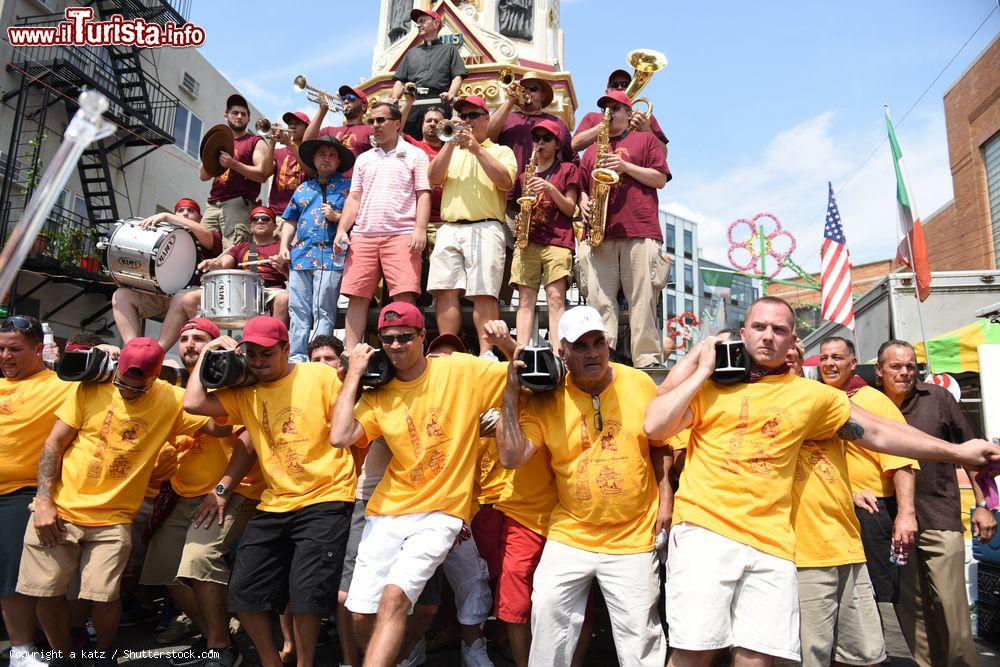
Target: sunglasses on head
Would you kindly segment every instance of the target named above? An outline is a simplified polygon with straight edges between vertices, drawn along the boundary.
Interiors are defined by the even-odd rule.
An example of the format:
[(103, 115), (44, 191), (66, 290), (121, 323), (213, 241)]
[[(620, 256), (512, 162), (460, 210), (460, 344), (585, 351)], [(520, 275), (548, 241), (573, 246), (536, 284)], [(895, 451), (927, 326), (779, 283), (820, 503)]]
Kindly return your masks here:
[(264, 222), (268, 223), (274, 221), (270, 216), (262, 215), (257, 215), (252, 218), (252, 222)]
[(384, 347), (385, 346), (390, 346), (397, 342), (401, 345), (407, 344), (414, 339), (417, 335), (416, 333), (406, 333), (402, 334), (379, 334), (378, 336)]
[(2, 320), (3, 326), (10, 326), (20, 332), (26, 332), (30, 330), (32, 326), (32, 322), (25, 317), (19, 316), (11, 316)]
[(629, 86), (629, 82), (624, 80), (620, 80), (618, 81), (612, 81), (608, 83), (608, 89), (625, 89)]
[(459, 113), (458, 116), (462, 121), (474, 120), (480, 117), (488, 115), (486, 113), (479, 111), (471, 111), (464, 113)]
[(534, 143), (554, 141), (557, 140), (555, 136), (549, 133), (544, 134), (537, 134), (533, 135), (533, 141)]
[(394, 119), (387, 116), (381, 117), (371, 117), (371, 123), (374, 125), (380, 125), (388, 122)]

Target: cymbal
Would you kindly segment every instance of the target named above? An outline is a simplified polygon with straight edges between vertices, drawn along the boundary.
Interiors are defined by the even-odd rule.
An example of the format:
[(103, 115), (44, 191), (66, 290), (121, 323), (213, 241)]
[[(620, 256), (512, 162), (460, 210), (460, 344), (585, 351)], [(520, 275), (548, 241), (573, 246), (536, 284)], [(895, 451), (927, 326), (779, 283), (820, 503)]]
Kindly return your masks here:
[(234, 151), (234, 136), (227, 124), (219, 124), (210, 128), (203, 136), (200, 147), (200, 158), (206, 172), (213, 177), (219, 177), (225, 170), (219, 163), (219, 158), (221, 151), (232, 155)]

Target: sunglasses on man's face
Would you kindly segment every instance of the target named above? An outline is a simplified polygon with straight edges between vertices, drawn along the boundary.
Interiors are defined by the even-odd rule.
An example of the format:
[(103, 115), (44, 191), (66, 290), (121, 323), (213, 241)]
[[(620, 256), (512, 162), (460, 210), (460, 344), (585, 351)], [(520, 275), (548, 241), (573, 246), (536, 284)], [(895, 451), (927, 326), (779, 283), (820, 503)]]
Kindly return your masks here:
[(404, 345), (412, 341), (416, 337), (417, 333), (406, 333), (402, 334), (380, 334), (378, 336), (384, 347), (386, 346), (390, 346), (398, 342), (400, 345)]
[(390, 118), (392, 117), (385, 116), (383, 117), (371, 117), (371, 123), (374, 125), (380, 125), (388, 122), (394, 119)]
[(343, 102), (352, 102), (360, 98), (353, 94), (347, 94), (340, 97)]
[(252, 221), (255, 222), (260, 222), (269, 223), (273, 221), (271, 217), (263, 215), (253, 216)]
[(542, 89), (536, 84), (527, 84), (523, 87), (529, 92), (533, 92), (531, 93), (537, 92)]
[(117, 388), (123, 390), (130, 391), (142, 394), (148, 393), (149, 387), (144, 386), (136, 387), (126, 384), (117, 378), (112, 380), (112, 385)]
[(619, 80), (615, 81), (608, 82), (608, 89), (618, 89), (623, 90), (627, 88), (629, 84), (629, 81), (623, 80)]
[(556, 137), (551, 134), (537, 134), (533, 136), (533, 143), (556, 141)]
[(462, 121), (474, 120), (487, 115), (486, 113), (479, 111), (481, 112), (473, 112), (459, 113), (458, 116)]

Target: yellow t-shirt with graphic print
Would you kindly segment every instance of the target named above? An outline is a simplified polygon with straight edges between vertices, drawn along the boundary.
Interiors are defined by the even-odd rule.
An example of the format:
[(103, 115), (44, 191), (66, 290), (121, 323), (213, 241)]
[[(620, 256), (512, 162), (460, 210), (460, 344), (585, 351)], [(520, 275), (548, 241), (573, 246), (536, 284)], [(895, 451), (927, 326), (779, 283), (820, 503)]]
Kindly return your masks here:
[[(177, 457), (176, 469), (170, 479), (173, 490), (181, 497), (192, 498), (207, 494), (213, 490), (227, 467), (234, 448), (240, 445), (235, 437), (218, 438), (199, 433), (192, 436), (181, 436), (176, 439)], [(247, 475), (233, 491), (249, 498), (259, 500), (266, 486), (259, 465), (259, 461), (255, 461)]]
[(499, 405), (506, 379), (507, 364), (484, 360), (468, 354), (458, 353), (443, 357), (427, 358), (427, 369), (415, 380), (406, 382), (396, 379), (381, 387), (363, 394), (356, 408), (356, 418), (363, 428), (368, 442), (382, 436), (393, 454), (386, 471), (367, 505), (367, 513), (373, 515), (395, 515), (439, 511), (469, 521), (475, 485), (479, 472), (479, 417), (485, 410)]
[(37, 473), (39, 456), (56, 420), (56, 410), (60, 407), (74, 385), (60, 380), (53, 370), (45, 369), (24, 379), (15, 381), (0, 377), (0, 494), (6, 494), (25, 487), (37, 486)]
[(78, 432), (64, 453), (60, 479), (54, 487), (53, 501), (61, 517), (71, 523), (87, 526), (99, 526), (131, 523), (144, 498), (158, 453), (165, 443), (180, 435), (192, 435), (208, 422), (210, 418), (191, 415), (182, 410), (183, 389), (157, 379), (147, 393), (132, 401), (123, 400), (118, 389), (110, 383), (78, 383), (57, 412), (56, 417)]
[(552, 510), (547, 533), (548, 539), (593, 552), (613, 554), (630, 554), (652, 551), (654, 543), (653, 532), (658, 505), (658, 494), (649, 454), (650, 444), (643, 429), (646, 408), (656, 394), (656, 386), (646, 373), (618, 364), (611, 364), (615, 378), (599, 396), (603, 429), (599, 430), (592, 396), (578, 389), (569, 378), (553, 392), (530, 396), (521, 412), (520, 422), (526, 438), (540, 448), (535, 457), (544, 451), (548, 452), (557, 487), (558, 502)]
[(227, 388), (215, 392), (233, 423), (243, 423), (250, 435), (266, 485), (258, 509), (271, 512), (288, 512), (322, 502), (340, 501), (353, 502), (357, 483), (353, 457), (348, 449), (335, 448), (329, 442), (330, 416), (333, 404), (342, 386), (335, 369), (321, 363), (296, 363), (290, 374), (274, 382), (260, 382), (249, 387)]
[[(913, 459), (872, 451), (854, 443), (847, 443), (847, 461), (851, 490), (856, 492), (869, 489), (877, 498), (895, 496), (895, 489), (892, 477), (893, 471), (910, 466), (915, 471), (920, 469), (919, 463)], [(860, 407), (886, 419), (904, 423), (905, 419), (893, 402), (882, 392), (867, 385), (854, 394), (851, 400)]]
[(496, 438), (489, 437), (479, 439), (480, 446), (478, 488), (478, 505), (496, 504), (499, 500), (502, 493), (509, 483), (513, 471), (506, 469), (500, 464)]
[(765, 376), (755, 383), (721, 385), (707, 380), (690, 404), (693, 418), (685, 466), (674, 502), (673, 524), (690, 522), (746, 545), (787, 560), (794, 560), (795, 538), (791, 524), (791, 494), (802, 441), (831, 438), (850, 418), (850, 404), (845, 392), (790, 374)]
[[(527, 461), (513, 471), (509, 482), (496, 505), (496, 509), (525, 527), (543, 536), (547, 535), (551, 513), (558, 501), (555, 479), (548, 450), (542, 447)], [(522, 412), (529, 396), (525, 391), (522, 395)]]

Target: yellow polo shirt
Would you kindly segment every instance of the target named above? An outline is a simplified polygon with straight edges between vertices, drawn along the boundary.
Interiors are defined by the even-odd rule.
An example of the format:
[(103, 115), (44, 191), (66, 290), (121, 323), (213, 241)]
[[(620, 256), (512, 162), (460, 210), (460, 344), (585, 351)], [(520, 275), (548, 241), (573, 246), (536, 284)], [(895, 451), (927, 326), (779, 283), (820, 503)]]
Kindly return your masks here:
[[(459, 220), (477, 220), (489, 218), (503, 221), (505, 217), (507, 191), (497, 188), (475, 156), (465, 149), (456, 148), (451, 157), (443, 186), (441, 205), (441, 219), (445, 222), (453, 222)], [(513, 151), (508, 147), (487, 140), (482, 143), (482, 149), (501, 163), (507, 170), (513, 185), (517, 172), (517, 164)]]

